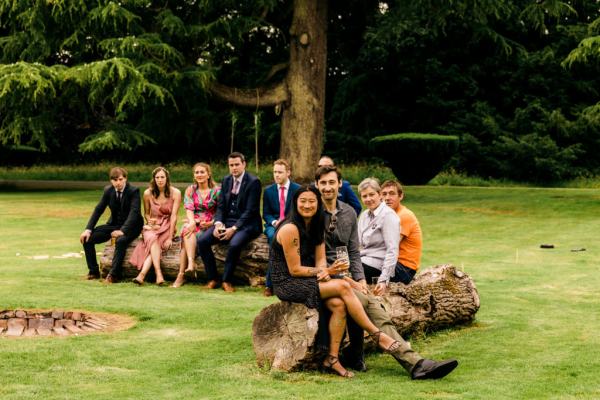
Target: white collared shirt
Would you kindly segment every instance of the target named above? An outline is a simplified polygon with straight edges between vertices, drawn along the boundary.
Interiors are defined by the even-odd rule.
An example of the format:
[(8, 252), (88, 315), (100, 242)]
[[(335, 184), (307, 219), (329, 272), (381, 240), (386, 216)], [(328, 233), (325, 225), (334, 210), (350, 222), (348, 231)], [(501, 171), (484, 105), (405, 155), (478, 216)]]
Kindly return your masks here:
[(360, 247), (361, 261), (365, 264), (382, 271), (378, 282), (388, 282), (390, 278), (394, 276), (398, 253), (400, 234), (400, 221), (395, 211), (382, 202), (372, 213), (368, 209), (363, 211), (360, 215), (358, 221), (358, 232)]

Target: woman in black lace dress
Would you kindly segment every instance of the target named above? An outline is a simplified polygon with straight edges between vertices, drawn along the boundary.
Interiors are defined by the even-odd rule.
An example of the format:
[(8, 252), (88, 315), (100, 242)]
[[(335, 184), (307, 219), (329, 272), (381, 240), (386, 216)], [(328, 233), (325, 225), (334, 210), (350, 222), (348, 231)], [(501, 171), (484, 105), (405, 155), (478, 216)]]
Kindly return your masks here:
[(380, 331), (369, 319), (349, 283), (342, 279), (332, 279), (329, 275), (335, 275), (348, 268), (347, 264), (335, 262), (328, 267), (326, 261), (324, 239), (324, 227), (321, 198), (319, 192), (314, 188), (307, 186), (301, 186), (294, 195), (292, 208), (284, 220), (278, 227), (271, 248), (269, 259), (275, 295), (281, 300), (304, 304), (310, 308), (320, 308), (324, 306), (331, 311), (332, 315), (328, 325), (330, 337), (329, 354), (323, 362), (325, 368), (344, 377), (350, 377), (354, 375), (345, 369), (338, 360), (339, 349), (345, 330), (346, 313), (350, 314), (355, 321), (369, 333), (384, 350), (392, 351), (400, 344)]

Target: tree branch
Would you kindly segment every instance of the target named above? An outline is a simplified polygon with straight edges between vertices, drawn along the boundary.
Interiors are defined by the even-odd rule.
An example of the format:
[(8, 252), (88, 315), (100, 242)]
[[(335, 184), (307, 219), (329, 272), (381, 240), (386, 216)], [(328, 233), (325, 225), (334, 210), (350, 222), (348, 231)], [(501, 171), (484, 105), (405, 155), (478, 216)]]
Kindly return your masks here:
[(243, 89), (230, 87), (217, 82), (213, 82), (210, 87), (210, 92), (218, 99), (240, 106), (256, 107), (261, 106), (274, 106), (289, 100), (289, 96), (287, 88), (283, 82), (270, 86), (260, 87), (252, 89)]

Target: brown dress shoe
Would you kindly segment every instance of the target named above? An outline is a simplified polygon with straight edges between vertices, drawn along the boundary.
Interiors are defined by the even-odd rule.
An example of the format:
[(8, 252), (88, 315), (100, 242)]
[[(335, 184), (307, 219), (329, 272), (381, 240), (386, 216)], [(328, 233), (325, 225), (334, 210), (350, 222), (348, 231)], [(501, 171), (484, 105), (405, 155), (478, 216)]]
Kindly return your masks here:
[(218, 287), (219, 284), (218, 281), (214, 280), (211, 280), (207, 283), (206, 288), (210, 289), (214, 289)]
[(100, 279), (100, 277), (99, 273), (88, 273), (86, 277), (84, 277), (88, 280), (91, 280)]
[(227, 282), (223, 282), (222, 285), (223, 290), (228, 293), (232, 293), (236, 290), (235, 289), (231, 283)]
[(108, 274), (104, 282), (105, 283), (107, 284), (118, 283), (119, 280), (117, 278), (110, 274)]
[(269, 297), (273, 296), (273, 292), (272, 288), (266, 287), (264, 290), (263, 294), (265, 297)]

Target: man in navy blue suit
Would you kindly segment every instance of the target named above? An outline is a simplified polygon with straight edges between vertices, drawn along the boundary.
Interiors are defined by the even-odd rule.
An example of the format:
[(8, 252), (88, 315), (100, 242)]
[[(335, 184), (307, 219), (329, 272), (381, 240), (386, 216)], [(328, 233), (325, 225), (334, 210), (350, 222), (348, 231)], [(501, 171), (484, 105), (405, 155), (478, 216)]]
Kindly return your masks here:
[[(273, 175), (275, 183), (265, 188), (263, 196), (263, 218), (265, 222), (265, 228), (264, 232), (267, 237), (269, 245), (272, 243), (275, 231), (278, 225), (284, 218), (291, 206), (291, 200), (295, 192), (300, 186), (300, 185), (290, 180), (291, 171), (289, 163), (283, 159), (279, 159), (273, 162)], [(265, 296), (272, 296), (271, 270), (268, 268), (266, 276), (266, 287), (264, 293)]]
[(238, 152), (233, 152), (228, 157), (228, 165), (230, 174), (223, 179), (216, 213), (214, 219), (214, 225), (201, 235), (198, 239), (197, 248), (204, 264), (208, 280), (207, 287), (211, 289), (218, 287), (219, 283), (215, 258), (211, 246), (216, 243), (229, 243), (229, 248), (226, 256), (222, 280), (222, 288), (227, 292), (234, 292), (233, 281), (234, 271), (240, 256), (241, 251), (247, 243), (256, 238), (262, 231), (260, 208), (261, 182), (257, 177), (246, 172), (246, 163), (244, 155)]
[[(343, 180), (342, 185), (339, 189), (338, 196), (338, 200), (339, 200), (351, 206), (355, 211), (357, 216), (359, 216), (361, 212), (362, 208), (361, 204), (358, 198), (352, 189), (350, 184), (347, 180)], [(328, 156), (322, 156), (318, 163), (318, 168), (325, 166), (334, 167), (335, 164), (332, 158)]]

